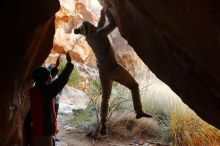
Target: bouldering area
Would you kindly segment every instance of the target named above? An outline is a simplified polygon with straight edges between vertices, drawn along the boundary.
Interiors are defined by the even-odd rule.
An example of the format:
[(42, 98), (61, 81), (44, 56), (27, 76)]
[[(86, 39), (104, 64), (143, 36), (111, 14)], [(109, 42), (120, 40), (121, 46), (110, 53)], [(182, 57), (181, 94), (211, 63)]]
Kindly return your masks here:
[[(24, 123), (25, 117), (30, 107), (30, 96), (28, 91), (35, 84), (31, 78), (33, 70), (40, 65), (46, 67), (55, 62), (60, 54), (60, 62), (58, 69), (63, 72), (66, 61), (66, 52), (70, 54), (74, 68), (67, 84), (62, 91), (57, 119), (58, 129), (56, 146), (123, 146), (132, 145), (155, 146), (220, 146), (220, 61), (220, 0), (185, 0), (181, 1), (167, 0), (90, 0), (37, 0), (8, 1), (2, 0), (0, 14), (2, 22), (0, 24), (2, 34), (1, 39), (2, 56), (0, 58), (1, 73), (0, 80), (0, 95), (1, 99), (0, 106), (0, 146), (25, 146)], [(116, 58), (117, 62), (131, 74), (137, 82), (139, 86), (141, 101), (143, 110), (151, 114), (153, 118), (146, 118), (136, 119), (130, 90), (123, 85), (113, 82), (109, 103), (107, 122), (107, 136), (101, 136), (96, 133), (101, 121), (100, 114), (102, 99), (102, 89), (98, 72), (96, 56), (83, 35), (76, 35), (73, 30), (78, 28), (84, 20), (97, 25), (102, 7), (107, 4), (117, 27), (108, 36)]]

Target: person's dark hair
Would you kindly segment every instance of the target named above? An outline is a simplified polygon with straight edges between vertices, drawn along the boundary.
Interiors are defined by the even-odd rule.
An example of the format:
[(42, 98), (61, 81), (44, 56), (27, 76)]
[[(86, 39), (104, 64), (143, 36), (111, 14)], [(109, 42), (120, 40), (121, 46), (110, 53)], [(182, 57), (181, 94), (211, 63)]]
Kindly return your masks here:
[(32, 76), (33, 80), (37, 83), (45, 83), (48, 79), (50, 75), (50, 72), (47, 68), (43, 67), (39, 67), (35, 68), (32, 74)]
[(88, 32), (88, 28), (91, 23), (87, 21), (85, 21), (81, 24), (84, 26), (85, 30), (85, 34), (86, 36)]
[(74, 34), (81, 34), (81, 29), (80, 28), (76, 28), (75, 30), (74, 28)]
[(88, 33), (89, 32), (90, 32), (92, 26), (95, 27), (93, 24), (88, 21), (86, 21), (82, 22), (82, 25), (78, 28), (74, 29), (74, 34), (81, 34), (86, 36)]

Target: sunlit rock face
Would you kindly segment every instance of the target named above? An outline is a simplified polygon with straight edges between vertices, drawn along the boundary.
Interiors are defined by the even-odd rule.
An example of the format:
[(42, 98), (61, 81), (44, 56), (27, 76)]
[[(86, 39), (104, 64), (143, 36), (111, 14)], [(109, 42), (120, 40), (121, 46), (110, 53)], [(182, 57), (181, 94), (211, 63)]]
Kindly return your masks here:
[[(61, 102), (61, 106), (59, 112), (63, 112), (65, 113), (72, 112), (73, 109), (85, 109), (87, 106), (90, 100), (88, 96), (83, 92), (82, 91), (75, 88), (71, 87), (67, 85), (66, 85), (62, 91), (62, 100), (59, 102)], [(67, 107), (71, 107), (70, 109)], [(67, 108), (66, 110), (64, 109)]]
[[(80, 0), (74, 1), (60, 0), (61, 5), (61, 9), (56, 15), (56, 32), (54, 42), (54, 46), (52, 51), (58, 53), (64, 53), (71, 50), (71, 54), (74, 60), (88, 64), (95, 64), (95, 59), (91, 49), (86, 42), (83, 36), (78, 36), (73, 33), (73, 29), (80, 25), (85, 20), (89, 21), (96, 25), (100, 15), (100, 11), (102, 7), (97, 0)], [(128, 44), (126, 40), (122, 38), (117, 28), (114, 32), (109, 35), (110, 40), (115, 52), (118, 62), (127, 69), (134, 75), (138, 77), (136, 78), (142, 78), (141, 80), (146, 82), (146, 75), (149, 73), (147, 66), (141, 61), (134, 51)], [(140, 76), (139, 72), (142, 73), (142, 77)]]
[[(56, 15), (56, 31), (52, 53), (59, 53), (63, 54), (71, 50), (71, 55), (73, 59), (77, 62), (83, 63), (95, 66), (95, 57), (91, 49), (85, 40), (84, 36), (76, 35), (73, 33), (73, 29), (79, 26), (82, 22), (86, 20), (91, 22), (96, 25), (99, 19), (100, 11), (102, 7), (97, 0), (88, 0), (86, 1), (82, 0), (74, 1), (70, 1), (60, 0), (61, 6), (60, 11)], [(126, 40), (122, 38), (117, 28), (108, 36), (115, 52), (118, 62), (132, 74), (139, 83), (140, 87), (145, 86), (149, 83), (149, 78), (153, 78), (154, 76), (147, 67), (140, 59)], [(108, 21), (105, 22), (108, 23)]]
[(121, 35), (125, 38), (148, 67), (163, 81), (167, 84), (200, 116), (208, 122), (220, 128), (220, 118), (216, 118), (220, 115), (220, 104), (220, 65), (219, 61), (220, 55), (220, 25), (219, 21), (220, 7), (220, 1), (214, 0), (195, 0), (177, 1), (169, 0), (165, 2), (162, 0), (152, 0), (148, 1), (138, 0), (106, 0), (110, 3), (112, 12), (115, 16)]
[(82, 0), (74, 1), (60, 0), (61, 6), (61, 10), (57, 13), (56, 14), (56, 32), (54, 42), (54, 46), (52, 52), (61, 53), (63, 54), (69, 51), (71, 51), (71, 56), (77, 61), (89, 64), (94, 64), (95, 62), (94, 54), (92, 53), (91, 49), (84, 40), (84, 36), (78, 36), (73, 33), (73, 29), (79, 26), (82, 22), (86, 20), (96, 24), (99, 16), (99, 10), (102, 8), (96, 0)]

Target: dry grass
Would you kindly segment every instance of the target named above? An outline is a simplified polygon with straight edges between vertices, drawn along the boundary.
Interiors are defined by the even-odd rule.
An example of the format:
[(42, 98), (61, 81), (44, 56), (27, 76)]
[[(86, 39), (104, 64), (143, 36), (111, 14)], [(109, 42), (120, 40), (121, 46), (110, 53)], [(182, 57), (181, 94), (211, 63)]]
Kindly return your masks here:
[(144, 97), (146, 97), (142, 99), (145, 111), (147, 111), (151, 113), (155, 116), (158, 121), (159, 125), (158, 134), (161, 135), (161, 139), (166, 142), (171, 142), (173, 146), (220, 146), (220, 131), (212, 126), (205, 122), (200, 118), (188, 107), (181, 101), (179, 97), (172, 92), (168, 87), (160, 83), (156, 82), (149, 88)]
[(135, 114), (130, 112), (126, 112), (128, 113), (124, 113), (120, 118), (110, 120), (108, 125), (110, 134), (111, 134), (128, 138), (139, 137), (147, 136), (148, 137), (155, 137), (156, 133), (155, 129), (156, 129), (158, 125), (155, 120), (143, 118), (139, 120), (135, 119)]
[(173, 139), (172, 144), (174, 146), (219, 146), (220, 144), (220, 131), (202, 120), (194, 113), (188, 108), (184, 105), (180, 105), (179, 107), (174, 110), (170, 117), (170, 133)]

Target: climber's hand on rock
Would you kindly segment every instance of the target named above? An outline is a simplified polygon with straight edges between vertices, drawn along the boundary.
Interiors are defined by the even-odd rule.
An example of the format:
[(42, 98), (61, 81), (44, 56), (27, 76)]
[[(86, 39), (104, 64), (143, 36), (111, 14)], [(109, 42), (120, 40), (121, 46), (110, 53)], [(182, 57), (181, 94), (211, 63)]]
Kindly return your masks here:
[(68, 63), (72, 63), (71, 62), (70, 52), (69, 51), (66, 55), (66, 59)]
[(59, 55), (56, 61), (56, 66), (55, 64), (56, 67), (59, 66), (60, 62), (60, 59), (61, 55)]

